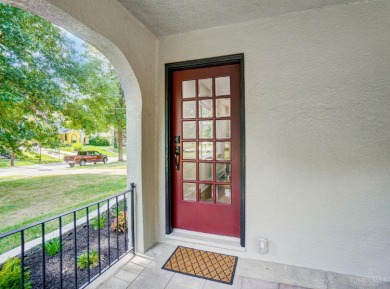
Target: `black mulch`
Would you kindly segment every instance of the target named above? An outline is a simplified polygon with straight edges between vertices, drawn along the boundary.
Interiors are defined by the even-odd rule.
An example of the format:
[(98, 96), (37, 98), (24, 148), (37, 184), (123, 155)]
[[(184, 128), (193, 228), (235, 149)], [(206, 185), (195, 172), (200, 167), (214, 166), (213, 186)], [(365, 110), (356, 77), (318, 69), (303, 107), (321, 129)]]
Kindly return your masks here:
[[(25, 263), (30, 272), (30, 279), (34, 288), (60, 288), (60, 253), (52, 257), (45, 253), (45, 287), (43, 287), (42, 278), (42, 247), (38, 246), (26, 252), (25, 257)], [(62, 267), (62, 288), (79, 288), (88, 282), (88, 269), (81, 270), (77, 268), (77, 285), (76, 287), (75, 272), (74, 232), (74, 230), (66, 232), (63, 236)], [(117, 231), (112, 231), (110, 227), (115, 218), (111, 213), (108, 226), (107, 222), (104, 228), (100, 229), (100, 242), (101, 262), (100, 271), (108, 267), (108, 262), (113, 263), (120, 256), (126, 252), (125, 241), (125, 233), (118, 233), (118, 243), (117, 240)], [(76, 231), (77, 241), (77, 256), (87, 251), (88, 237), (87, 225), (84, 224), (77, 227)], [(94, 250), (98, 251), (98, 231), (93, 229), (90, 224), (89, 233), (89, 242), (90, 250)], [(99, 273), (99, 266), (90, 269), (90, 280)]]

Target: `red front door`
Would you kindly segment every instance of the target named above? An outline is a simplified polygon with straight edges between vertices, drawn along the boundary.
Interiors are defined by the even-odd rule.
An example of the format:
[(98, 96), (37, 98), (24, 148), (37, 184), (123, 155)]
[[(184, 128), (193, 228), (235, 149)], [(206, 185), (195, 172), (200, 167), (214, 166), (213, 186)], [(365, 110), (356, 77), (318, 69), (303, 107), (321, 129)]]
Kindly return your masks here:
[(173, 224), (174, 228), (214, 234), (238, 237), (240, 236), (240, 200), (241, 196), (240, 151), (240, 68), (237, 64), (186, 70), (173, 72), (173, 98), (172, 143), (173, 165), (172, 169), (173, 183)]

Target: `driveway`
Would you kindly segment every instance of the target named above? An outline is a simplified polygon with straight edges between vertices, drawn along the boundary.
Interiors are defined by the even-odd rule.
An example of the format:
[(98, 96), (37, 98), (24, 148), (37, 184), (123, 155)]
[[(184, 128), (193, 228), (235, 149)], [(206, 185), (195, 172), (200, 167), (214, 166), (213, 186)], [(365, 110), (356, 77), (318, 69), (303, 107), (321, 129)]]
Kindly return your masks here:
[[(101, 165), (96, 165), (88, 163), (86, 166), (81, 169), (78, 168), (79, 166), (72, 168), (64, 162), (59, 163), (45, 164), (25, 166), (16, 167), (0, 168), (0, 181), (18, 178), (35, 177), (41, 176), (56, 175), (83, 174), (101, 174), (122, 175), (126, 175), (126, 169), (110, 168), (108, 165), (106, 169)], [(108, 157), (108, 164), (117, 161), (117, 157)]]

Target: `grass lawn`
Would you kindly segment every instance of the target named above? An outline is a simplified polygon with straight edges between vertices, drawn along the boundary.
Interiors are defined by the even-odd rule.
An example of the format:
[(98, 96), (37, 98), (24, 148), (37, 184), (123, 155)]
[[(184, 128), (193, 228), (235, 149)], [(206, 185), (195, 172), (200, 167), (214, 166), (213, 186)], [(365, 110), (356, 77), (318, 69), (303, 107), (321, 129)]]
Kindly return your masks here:
[[(42, 154), (41, 163), (39, 160), (39, 156), (29, 153), (25, 152), (23, 153), (26, 158), (22, 160), (18, 159), (15, 159), (15, 166), (21, 166), (39, 164), (46, 164), (51, 163), (62, 162), (63, 160), (46, 155)], [(6, 159), (0, 159), (0, 168), (10, 167), (10, 160)]]
[[(82, 174), (74, 175), (49, 176), (15, 180), (2, 181), (0, 185), (0, 234), (7, 232), (44, 219), (99, 200), (122, 192), (126, 190), (126, 176), (104, 175), (90, 175)], [(6, 238), (0, 241), (0, 254), (20, 244), (20, 235), (16, 234), (15, 236)], [(26, 241), (36, 238), (40, 233), (40, 228), (35, 227), (26, 231)], [(58, 220), (47, 224), (46, 229), (46, 233), (54, 230), (58, 228)], [(77, 219), (85, 215), (85, 209), (77, 214)], [(63, 220), (64, 224), (71, 221), (71, 216)], [(90, 208), (91, 211), (96, 208)]]
[[(118, 155), (117, 149), (112, 148), (114, 147), (106, 146), (99, 146), (85, 145), (82, 150), (84, 150), (97, 151), (110, 157), (117, 157)], [(73, 152), (73, 148), (71, 147), (61, 147), (60, 150), (69, 152)], [(124, 152), (125, 154), (125, 149)]]
[(23, 175), (13, 175), (11, 176), (0, 176), (0, 181), (10, 179), (14, 179), (19, 178)]

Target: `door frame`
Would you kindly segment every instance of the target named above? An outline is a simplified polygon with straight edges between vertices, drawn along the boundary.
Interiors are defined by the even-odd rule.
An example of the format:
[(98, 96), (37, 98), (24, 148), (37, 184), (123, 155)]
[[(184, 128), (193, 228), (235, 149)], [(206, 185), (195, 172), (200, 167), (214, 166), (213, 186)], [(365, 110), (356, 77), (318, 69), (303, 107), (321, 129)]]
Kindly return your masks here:
[(165, 210), (166, 232), (167, 236), (173, 232), (173, 196), (172, 173), (172, 162), (171, 149), (173, 140), (171, 136), (172, 116), (173, 82), (172, 80), (173, 72), (183, 70), (198, 68), (203, 68), (233, 64), (240, 64), (240, 143), (241, 149), (240, 153), (241, 163), (240, 174), (241, 172), (240, 225), (240, 245), (245, 248), (245, 93), (244, 70), (244, 53), (210, 58), (187, 61), (171, 63), (165, 64)]

